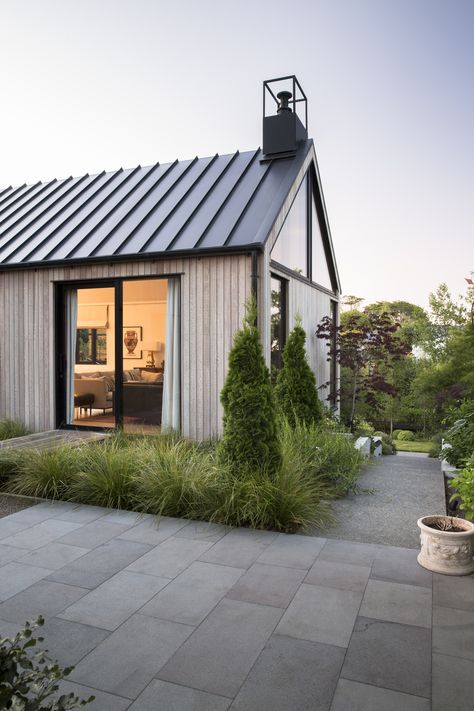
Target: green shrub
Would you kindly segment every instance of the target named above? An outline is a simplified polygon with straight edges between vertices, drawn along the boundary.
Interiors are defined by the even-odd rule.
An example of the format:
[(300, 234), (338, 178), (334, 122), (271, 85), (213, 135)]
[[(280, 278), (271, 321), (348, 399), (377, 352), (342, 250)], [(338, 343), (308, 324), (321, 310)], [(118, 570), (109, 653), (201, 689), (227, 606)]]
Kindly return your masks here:
[(29, 434), (29, 431), (24, 424), (20, 421), (6, 418), (0, 420), (0, 441), (23, 436)]
[(393, 445), (383, 440), (382, 441), (382, 455), (393, 455), (395, 452)]
[(401, 430), (398, 434), (397, 439), (401, 441), (415, 441), (415, 436), (413, 432), (408, 430)]
[(439, 457), (441, 453), (441, 445), (437, 443), (433, 442), (432, 445), (429, 450), (428, 454), (429, 458), (439, 458)]
[(366, 420), (361, 417), (355, 416), (353, 423), (353, 429), (352, 427), (353, 432), (356, 437), (363, 436), (370, 436), (374, 434), (374, 428), (372, 424)]
[(0, 708), (21, 711), (63, 711), (80, 708), (93, 701), (96, 697), (92, 696), (86, 700), (81, 700), (72, 693), (59, 696), (55, 693), (59, 690), (58, 682), (71, 673), (73, 667), (61, 669), (57, 662), (52, 663), (45, 652), (32, 650), (38, 642), (42, 642), (44, 638), (33, 638), (33, 630), (44, 624), (44, 619), (40, 616), (34, 623), (26, 622), (25, 626), (15, 635), (10, 638), (0, 638)]
[(394, 429), (392, 433), (392, 437), (394, 440), (398, 439), (399, 433), (403, 431), (399, 429)]
[(460, 508), (465, 514), (465, 518), (471, 521), (474, 521), (474, 454), (467, 460), (465, 468), (455, 477), (451, 481), (451, 486), (457, 489), (457, 493), (453, 494), (450, 499), (450, 503), (461, 498)]
[(51, 450), (43, 450), (27, 449), (18, 454), (15, 464), (15, 474), (6, 482), (6, 489), (11, 493), (29, 496), (56, 499), (67, 499), (70, 495), (71, 485), (77, 475), (80, 465), (80, 450), (67, 445)]
[(444, 449), (442, 453), (444, 458), (452, 465), (458, 468), (462, 467), (474, 452), (474, 401), (470, 400), (465, 400), (457, 407), (451, 409), (446, 423), (451, 425), (446, 435), (447, 441), (451, 444), (451, 448)]
[(277, 433), (275, 404), (269, 371), (265, 363), (259, 332), (255, 326), (256, 306), (254, 298), (246, 304), (246, 315), (241, 330), (235, 334), (232, 348), (229, 354), (229, 367), (227, 377), (221, 393), (221, 400), (224, 410), (223, 424), (224, 432), (219, 448), (220, 459), (224, 466), (229, 467), (234, 476), (246, 476), (250, 470), (265, 468), (270, 472), (277, 471), (280, 460), (280, 454)]
[(323, 415), (323, 406), (318, 396), (315, 376), (308, 363), (305, 345), (306, 339), (306, 334), (301, 324), (301, 318), (297, 317), (295, 326), (289, 335), (282, 354), (283, 366), (278, 374), (275, 387), (275, 394), (278, 405), (282, 413), (288, 420), (293, 427), (297, 420), (308, 424), (321, 422)]

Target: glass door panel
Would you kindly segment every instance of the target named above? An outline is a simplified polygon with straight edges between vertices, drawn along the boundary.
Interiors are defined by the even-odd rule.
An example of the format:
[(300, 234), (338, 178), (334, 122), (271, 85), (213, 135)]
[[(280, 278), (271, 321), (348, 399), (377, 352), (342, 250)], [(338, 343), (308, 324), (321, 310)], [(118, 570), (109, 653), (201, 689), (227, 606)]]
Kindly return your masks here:
[(167, 330), (167, 305), (168, 279), (136, 279), (123, 281), (123, 299), (122, 348), (123, 357), (122, 368), (122, 395), (123, 427), (125, 431), (134, 431), (157, 432), (161, 431)]
[(114, 401), (115, 381), (115, 288), (111, 286), (106, 287), (68, 288), (65, 293), (66, 320), (65, 325), (66, 357), (65, 377), (66, 423), (70, 425), (92, 427), (115, 427), (116, 417)]

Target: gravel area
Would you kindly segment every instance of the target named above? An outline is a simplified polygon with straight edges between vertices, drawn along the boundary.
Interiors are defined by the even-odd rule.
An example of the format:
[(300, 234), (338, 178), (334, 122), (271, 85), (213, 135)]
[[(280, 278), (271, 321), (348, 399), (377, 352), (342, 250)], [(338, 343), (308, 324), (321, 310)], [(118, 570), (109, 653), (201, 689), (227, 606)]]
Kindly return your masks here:
[[(366, 468), (359, 480), (360, 486), (372, 490), (372, 494), (351, 495), (333, 502), (333, 509), (337, 518), (336, 523), (319, 534), (326, 537), (411, 548), (419, 548), (419, 530), (417, 526), (417, 519), (427, 514), (446, 514), (446, 509), (443, 477), (439, 460), (421, 456), (413, 456), (403, 453), (403, 455), (387, 456), (374, 460)], [(312, 536), (318, 532), (313, 530)]]
[(32, 498), (19, 497), (8, 495), (0, 494), (0, 518), (7, 516), (16, 512), (31, 507), (40, 501)]

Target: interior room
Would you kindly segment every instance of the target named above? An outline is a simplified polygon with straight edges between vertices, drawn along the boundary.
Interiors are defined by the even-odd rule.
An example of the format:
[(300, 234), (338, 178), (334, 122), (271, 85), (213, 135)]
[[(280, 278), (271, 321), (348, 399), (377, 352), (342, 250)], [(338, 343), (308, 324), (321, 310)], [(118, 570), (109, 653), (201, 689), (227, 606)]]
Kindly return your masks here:
[(118, 364), (122, 372), (121, 419), (125, 429), (151, 429), (160, 428), (162, 424), (163, 396), (166, 360), (167, 322), (167, 301), (168, 291), (173, 280), (163, 279), (148, 279), (144, 280), (124, 280), (123, 285), (122, 327), (119, 335), (115, 322), (115, 287), (75, 288), (68, 293), (69, 300), (77, 302), (69, 306), (69, 321), (75, 324), (75, 328), (68, 328), (68, 333), (75, 337), (70, 349), (74, 366), (74, 406), (68, 423), (78, 426), (113, 427), (117, 424), (117, 366), (116, 359), (118, 339), (123, 360)]

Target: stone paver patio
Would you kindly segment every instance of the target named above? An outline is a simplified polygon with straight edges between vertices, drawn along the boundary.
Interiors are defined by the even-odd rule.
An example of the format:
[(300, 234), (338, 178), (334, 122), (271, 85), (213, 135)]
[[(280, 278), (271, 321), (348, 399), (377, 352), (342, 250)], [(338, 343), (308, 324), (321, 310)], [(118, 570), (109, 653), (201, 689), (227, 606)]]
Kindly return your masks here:
[(416, 550), (365, 543), (238, 529), (163, 517), (158, 528), (153, 517), (66, 503), (43, 503), (0, 520), (0, 633), (14, 633), (25, 620), (45, 615), (44, 644), (62, 665), (76, 665), (69, 681), (62, 683), (62, 690), (73, 690), (83, 697), (95, 694), (97, 700), (88, 707), (97, 711), (225, 711), (381, 711), (467, 711), (474, 708), (474, 577), (456, 578), (430, 574), (416, 564)]

